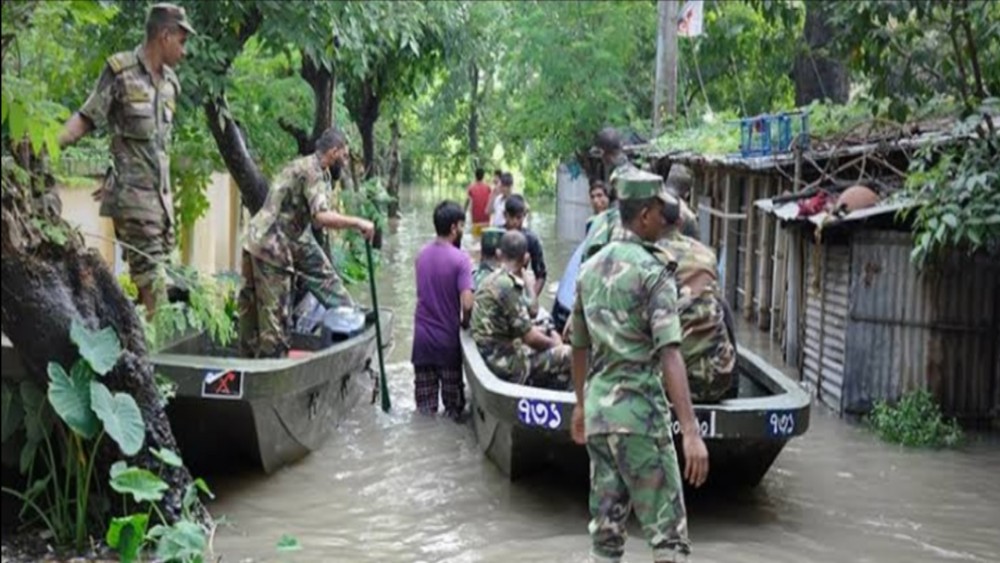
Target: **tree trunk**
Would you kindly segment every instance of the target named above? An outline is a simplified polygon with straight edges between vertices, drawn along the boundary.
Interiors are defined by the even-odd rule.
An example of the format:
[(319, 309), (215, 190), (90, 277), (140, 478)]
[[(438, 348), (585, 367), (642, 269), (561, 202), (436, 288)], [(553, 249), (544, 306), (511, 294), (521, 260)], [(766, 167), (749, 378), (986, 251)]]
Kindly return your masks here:
[[(172, 522), (181, 518), (182, 496), (192, 480), (187, 469), (165, 466), (149, 454), (149, 448), (164, 448), (179, 451), (163, 408), (146, 348), (144, 330), (133, 304), (123, 292), (113, 274), (94, 250), (87, 250), (80, 235), (58, 217), (52, 206), (32, 196), (33, 187), (20, 185), (5, 171), (2, 211), (2, 241), (0, 273), (4, 295), (0, 307), (3, 328), (29, 373), (43, 388), (47, 388), (46, 366), (53, 361), (69, 367), (79, 356), (69, 337), (69, 328), (73, 319), (92, 329), (113, 326), (124, 352), (112, 371), (101, 380), (111, 389), (132, 395), (141, 410), (146, 428), (144, 449), (130, 461), (159, 475), (171, 486), (162, 504), (166, 518)], [(109, 440), (98, 458), (98, 475), (107, 475), (111, 462), (121, 458), (121, 454)], [(57, 226), (70, 234), (69, 239), (60, 244), (50, 241), (37, 226), (37, 221)], [(210, 520), (207, 510), (199, 513), (205, 523)]]
[(316, 141), (322, 133), (333, 125), (333, 96), (336, 86), (336, 78), (334, 73), (323, 65), (316, 62), (302, 51), (302, 65), (300, 71), (300, 75), (311, 87), (314, 97), (314, 115), (311, 133), (283, 119), (279, 119), (279, 126), (295, 138), (300, 156), (314, 153)]
[(468, 122), (468, 131), (469, 153), (474, 165), (478, 166), (481, 164), (479, 142), (479, 134), (478, 130), (480, 93), (479, 90), (479, 69), (475, 62), (473, 61), (469, 63), (469, 75), (471, 88), (470, 103), (470, 112)]
[(388, 205), (388, 215), (391, 219), (399, 217), (399, 208), (400, 168), (399, 145), (400, 135), (398, 119), (394, 118), (390, 124), (391, 134), (390, 148), (388, 158), (387, 194), (392, 198)]
[(377, 176), (376, 163), (374, 129), (379, 116), (380, 106), (380, 101), (374, 89), (371, 79), (365, 78), (362, 87), (362, 97), (360, 111), (357, 121), (357, 125), (362, 138), (363, 159), (364, 167), (363, 178), (367, 180)]
[(794, 63), (793, 74), (796, 92), (796, 105), (801, 106), (806, 105), (815, 100), (828, 99), (836, 103), (846, 103), (849, 96), (849, 76), (844, 62), (833, 57), (826, 53), (827, 48), (831, 43), (834, 36), (834, 30), (829, 21), (832, 8), (825, 3), (817, 2), (806, 2), (806, 17), (803, 35), (805, 45), (802, 53), (798, 54)]
[(244, 204), (253, 215), (264, 205), (269, 189), (269, 183), (250, 153), (243, 133), (231, 115), (224, 99), (218, 98), (204, 105), (208, 125), (228, 170), (238, 186)]

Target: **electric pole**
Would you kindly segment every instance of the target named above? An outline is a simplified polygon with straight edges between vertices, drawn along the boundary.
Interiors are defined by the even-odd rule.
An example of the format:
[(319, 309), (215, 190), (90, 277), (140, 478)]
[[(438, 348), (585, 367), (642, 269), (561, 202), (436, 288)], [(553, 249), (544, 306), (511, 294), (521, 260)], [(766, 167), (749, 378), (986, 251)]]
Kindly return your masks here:
[(663, 115), (671, 117), (676, 116), (677, 100), (678, 31), (679, 0), (658, 0), (658, 23), (654, 98), (653, 119), (654, 136), (658, 136), (662, 131)]

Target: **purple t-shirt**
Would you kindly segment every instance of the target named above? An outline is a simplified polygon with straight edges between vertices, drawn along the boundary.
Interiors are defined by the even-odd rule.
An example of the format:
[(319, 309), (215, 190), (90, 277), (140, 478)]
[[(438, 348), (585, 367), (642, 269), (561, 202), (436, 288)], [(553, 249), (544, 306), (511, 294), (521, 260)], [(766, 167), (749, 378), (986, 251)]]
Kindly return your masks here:
[(461, 316), (460, 293), (472, 289), (471, 260), (465, 252), (451, 245), (435, 241), (425, 246), (416, 259), (416, 275), (417, 303), (414, 320), (414, 333), (411, 360), (415, 366), (430, 366), (457, 369), (461, 367), (461, 355), (459, 335)]

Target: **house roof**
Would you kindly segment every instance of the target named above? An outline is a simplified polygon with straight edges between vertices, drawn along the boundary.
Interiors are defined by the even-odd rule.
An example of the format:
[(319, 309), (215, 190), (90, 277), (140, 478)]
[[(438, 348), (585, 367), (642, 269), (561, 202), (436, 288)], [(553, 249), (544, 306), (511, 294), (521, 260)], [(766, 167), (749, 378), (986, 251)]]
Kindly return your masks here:
[(804, 224), (809, 223), (818, 226), (830, 226), (861, 221), (868, 219), (897, 213), (903, 210), (912, 208), (921, 204), (911, 199), (885, 200), (871, 207), (854, 211), (842, 216), (838, 216), (824, 211), (807, 217), (799, 217), (798, 201), (791, 201), (775, 204), (773, 200), (769, 198), (754, 201), (754, 205), (763, 211), (773, 215), (783, 222)]

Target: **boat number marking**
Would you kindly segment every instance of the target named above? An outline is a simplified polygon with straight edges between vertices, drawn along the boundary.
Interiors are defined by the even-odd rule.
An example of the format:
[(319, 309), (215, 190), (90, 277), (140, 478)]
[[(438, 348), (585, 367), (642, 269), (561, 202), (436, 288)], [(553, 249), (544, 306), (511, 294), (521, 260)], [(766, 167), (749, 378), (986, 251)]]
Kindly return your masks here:
[[(696, 417), (702, 438), (714, 437), (716, 433), (716, 411), (711, 410), (707, 411), (696, 411)], [(671, 423), (671, 429), (674, 435), (681, 435), (681, 427), (680, 422), (674, 414)]]
[(230, 370), (220, 370), (218, 371), (206, 371), (203, 381), (201, 396), (208, 398), (231, 399), (242, 399), (244, 390), (244, 374), (242, 371)]
[(792, 435), (795, 430), (795, 416), (793, 411), (769, 411), (765, 413), (765, 418), (768, 436), (773, 437), (784, 437)]
[(528, 426), (538, 426), (556, 430), (562, 424), (562, 417), (557, 403), (553, 402), (521, 398), (518, 402), (517, 407), (519, 420), (524, 424)]

